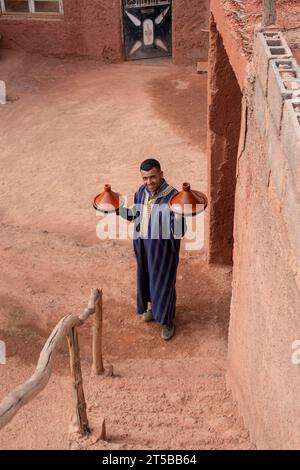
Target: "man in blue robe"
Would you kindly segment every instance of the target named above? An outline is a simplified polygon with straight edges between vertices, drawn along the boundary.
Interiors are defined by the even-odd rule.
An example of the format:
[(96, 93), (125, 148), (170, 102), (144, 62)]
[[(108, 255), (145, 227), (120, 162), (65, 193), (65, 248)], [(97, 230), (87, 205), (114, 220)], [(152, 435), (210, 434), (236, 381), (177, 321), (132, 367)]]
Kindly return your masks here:
[[(167, 341), (173, 337), (175, 329), (176, 291), (176, 280), (177, 268), (179, 260), (180, 240), (185, 233), (186, 227), (184, 218), (170, 210), (168, 203), (170, 199), (178, 191), (165, 181), (159, 161), (152, 159), (147, 159), (141, 164), (140, 168), (143, 184), (135, 194), (133, 209), (121, 208), (118, 213), (124, 218), (135, 223), (134, 232), (134, 250), (137, 262), (137, 313), (143, 315), (144, 321), (148, 322), (154, 320), (162, 324), (162, 338)], [(152, 304), (148, 311), (148, 302)]]

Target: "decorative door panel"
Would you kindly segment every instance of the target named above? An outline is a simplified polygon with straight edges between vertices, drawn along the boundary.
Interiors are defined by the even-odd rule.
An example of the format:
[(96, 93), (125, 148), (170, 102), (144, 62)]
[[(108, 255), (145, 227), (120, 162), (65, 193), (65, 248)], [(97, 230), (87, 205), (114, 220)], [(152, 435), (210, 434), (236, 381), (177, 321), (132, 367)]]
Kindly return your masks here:
[(125, 52), (127, 60), (168, 56), (172, 56), (172, 49), (171, 0), (123, 0), (123, 20), (124, 34)]

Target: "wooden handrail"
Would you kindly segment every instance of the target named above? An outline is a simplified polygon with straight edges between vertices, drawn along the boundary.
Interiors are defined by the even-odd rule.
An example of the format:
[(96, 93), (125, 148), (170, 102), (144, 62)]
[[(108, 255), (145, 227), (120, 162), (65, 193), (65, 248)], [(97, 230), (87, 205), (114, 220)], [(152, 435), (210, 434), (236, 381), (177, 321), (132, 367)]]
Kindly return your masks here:
[[(17, 387), (4, 398), (0, 404), (0, 429), (7, 425), (21, 408), (36, 396), (46, 387), (52, 372), (55, 357), (62, 343), (65, 338), (74, 338), (74, 333), (76, 328), (84, 323), (102, 304), (102, 290), (92, 288), (89, 300), (88, 306), (80, 316), (70, 314), (61, 319), (52, 332), (45, 344), (40, 354), (36, 369), (32, 376), (23, 384)], [(78, 373), (81, 377), (79, 350), (75, 342), (75, 351), (71, 352), (73, 343), (69, 342), (71, 365), (75, 361), (79, 362), (79, 367), (75, 367), (75, 372), (71, 371), (73, 374), (73, 383), (78, 382)], [(83, 434), (89, 432), (88, 423), (84, 421), (83, 425), (78, 418), (78, 423), (79, 431)], [(81, 378), (81, 390), (77, 391), (78, 394), (77, 407), (85, 409), (85, 404), (80, 403), (80, 399), (84, 398)], [(96, 347), (94, 354), (97, 354), (97, 361), (102, 363), (101, 346), (101, 342), (97, 351)]]

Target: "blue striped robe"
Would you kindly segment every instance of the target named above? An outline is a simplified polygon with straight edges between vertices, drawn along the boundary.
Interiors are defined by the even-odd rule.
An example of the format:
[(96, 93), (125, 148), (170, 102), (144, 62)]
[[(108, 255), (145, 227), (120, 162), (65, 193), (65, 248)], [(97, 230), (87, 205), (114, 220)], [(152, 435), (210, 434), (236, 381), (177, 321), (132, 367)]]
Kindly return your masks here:
[[(126, 209), (120, 210), (120, 215), (135, 222), (135, 229), (134, 250), (137, 262), (137, 313), (142, 314), (147, 311), (147, 303), (150, 302), (154, 319), (162, 325), (170, 325), (175, 318), (176, 298), (176, 276), (179, 259), (180, 239), (184, 234), (186, 227), (184, 218), (175, 218), (173, 212), (168, 209), (168, 201), (177, 191), (164, 180), (162, 184), (153, 197), (146, 187), (142, 185), (135, 194), (134, 201), (134, 206), (132, 210)], [(163, 227), (168, 228), (168, 224), (170, 228), (170, 236), (164, 239)]]

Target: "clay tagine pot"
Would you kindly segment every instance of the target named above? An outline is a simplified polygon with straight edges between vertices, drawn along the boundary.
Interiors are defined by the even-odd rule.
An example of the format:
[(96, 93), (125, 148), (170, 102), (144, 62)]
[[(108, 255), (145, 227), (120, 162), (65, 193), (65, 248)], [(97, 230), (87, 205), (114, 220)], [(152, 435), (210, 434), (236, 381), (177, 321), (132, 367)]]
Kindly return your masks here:
[(94, 200), (93, 207), (98, 211), (105, 213), (111, 213), (115, 212), (123, 206), (124, 200), (122, 196), (118, 193), (112, 191), (110, 184), (105, 184), (104, 191), (96, 196)]
[(189, 183), (183, 183), (182, 190), (176, 194), (171, 198), (169, 202), (169, 206), (173, 212), (183, 215), (188, 216), (194, 216), (202, 212), (206, 209), (208, 202), (206, 195), (200, 191), (192, 190)]

